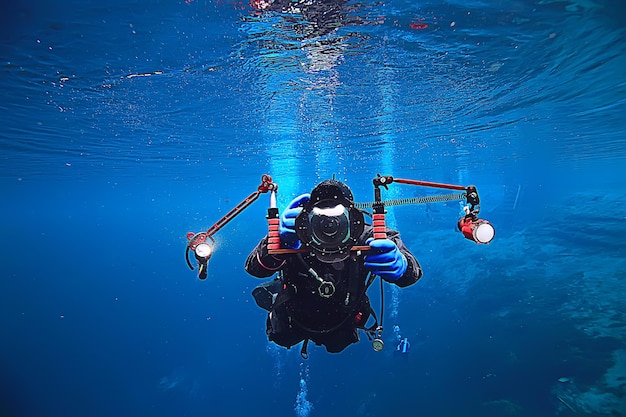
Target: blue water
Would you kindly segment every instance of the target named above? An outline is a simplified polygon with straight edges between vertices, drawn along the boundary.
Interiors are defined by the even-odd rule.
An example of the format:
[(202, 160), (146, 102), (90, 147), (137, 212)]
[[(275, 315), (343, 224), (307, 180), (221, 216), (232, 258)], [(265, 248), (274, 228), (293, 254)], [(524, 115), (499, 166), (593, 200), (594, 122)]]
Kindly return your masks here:
[[(286, 11), (261, 11), (239, 1), (69, 1), (3, 3), (0, 15), (0, 166), (2, 250), (0, 254), (0, 416), (416, 416), (626, 416), (626, 138), (626, 7), (619, 0), (520, 0), (500, 1), (297, 3)], [(366, 338), (335, 356), (310, 345), (310, 360), (302, 361), (297, 348), (287, 351), (266, 342), (264, 313), (249, 295), (259, 281), (244, 273), (244, 258), (266, 232), (267, 194), (220, 231), (206, 281), (199, 281), (183, 260), (187, 232), (205, 230), (253, 191), (267, 172), (279, 185), (278, 206), (332, 176), (347, 182), (360, 202), (372, 201), (375, 174), (479, 187), (483, 217), (496, 225), (496, 239), (489, 245), (475, 245), (455, 231), (459, 202), (389, 207), (388, 222), (398, 229), (425, 271), (421, 282), (402, 290), (385, 287), (385, 351), (375, 353)], [(388, 198), (410, 198), (433, 194), (432, 190), (393, 183), (383, 194)], [(408, 337), (412, 348), (406, 357), (393, 354), (398, 337)], [(369, 293), (377, 308), (380, 297), (375, 284)]]

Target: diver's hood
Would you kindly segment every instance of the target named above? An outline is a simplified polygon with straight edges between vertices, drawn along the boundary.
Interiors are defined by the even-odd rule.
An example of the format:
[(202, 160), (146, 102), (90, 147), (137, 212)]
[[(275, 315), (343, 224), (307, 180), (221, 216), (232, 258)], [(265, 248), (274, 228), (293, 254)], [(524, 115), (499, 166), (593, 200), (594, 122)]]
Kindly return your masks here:
[(319, 184), (313, 189), (311, 193), (310, 200), (315, 202), (326, 199), (336, 199), (342, 197), (347, 200), (351, 202), (353, 201), (353, 195), (349, 187), (345, 184), (339, 181), (335, 180), (325, 180)]

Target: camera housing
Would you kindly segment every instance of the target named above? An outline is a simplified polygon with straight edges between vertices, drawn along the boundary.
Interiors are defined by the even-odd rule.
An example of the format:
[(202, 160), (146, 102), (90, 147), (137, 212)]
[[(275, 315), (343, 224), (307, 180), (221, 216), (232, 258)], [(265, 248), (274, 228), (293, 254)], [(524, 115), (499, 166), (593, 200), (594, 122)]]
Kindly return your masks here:
[(364, 217), (362, 212), (355, 207), (350, 190), (345, 184), (332, 180), (321, 182), (312, 192), (310, 199), (305, 205), (295, 221), (295, 227), (296, 233), (303, 246), (308, 249), (321, 261), (327, 263), (333, 263), (345, 260), (350, 254), (351, 248), (356, 244), (364, 229)]

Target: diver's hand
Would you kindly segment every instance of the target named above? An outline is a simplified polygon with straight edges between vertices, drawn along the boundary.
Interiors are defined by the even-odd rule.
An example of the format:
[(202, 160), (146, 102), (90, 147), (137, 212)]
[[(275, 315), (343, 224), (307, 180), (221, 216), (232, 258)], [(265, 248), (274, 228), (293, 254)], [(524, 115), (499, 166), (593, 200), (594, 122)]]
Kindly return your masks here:
[(302, 206), (308, 202), (311, 194), (302, 194), (292, 200), (288, 206), (281, 215), (280, 218), (279, 231), (281, 243), (286, 247), (292, 249), (298, 249), (301, 245), (295, 231), (295, 219), (302, 210)]
[(364, 266), (373, 273), (379, 276), (386, 281), (391, 282), (395, 282), (406, 272), (408, 265), (405, 257), (394, 242), (388, 239), (377, 239), (369, 238), (366, 243), (371, 247), (364, 258)]

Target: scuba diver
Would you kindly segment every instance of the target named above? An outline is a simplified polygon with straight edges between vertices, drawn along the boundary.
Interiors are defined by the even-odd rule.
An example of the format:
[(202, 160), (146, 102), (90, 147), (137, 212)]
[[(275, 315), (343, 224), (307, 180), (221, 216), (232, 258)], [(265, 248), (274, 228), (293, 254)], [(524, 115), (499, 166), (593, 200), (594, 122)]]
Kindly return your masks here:
[[(358, 329), (363, 329), (369, 337), (378, 325), (378, 320), (366, 293), (375, 276), (379, 276), (385, 281), (401, 287), (412, 285), (422, 277), (421, 266), (403, 243), (398, 232), (387, 228), (385, 238), (374, 238), (373, 227), (365, 223), (363, 212), (355, 206), (352, 193), (348, 186), (336, 180), (326, 180), (316, 186), (310, 194), (303, 194), (293, 199), (280, 217), (279, 234), (282, 253), (269, 253), (268, 236), (264, 237), (248, 257), (245, 266), (247, 273), (260, 278), (266, 278), (278, 273), (277, 277), (256, 287), (252, 293), (258, 305), (268, 311), (266, 330), (269, 341), (288, 348), (304, 341), (301, 353), (305, 358), (308, 341), (324, 346), (328, 352), (337, 353), (359, 340)], [(370, 327), (365, 326), (371, 315), (376, 323)]]
[(406, 355), (409, 353), (410, 348), (410, 344), (408, 340), (408, 338), (404, 337), (406, 338), (401, 339), (399, 343), (396, 348), (396, 350), (399, 354)]

